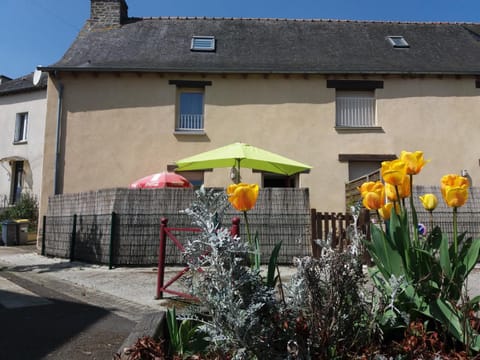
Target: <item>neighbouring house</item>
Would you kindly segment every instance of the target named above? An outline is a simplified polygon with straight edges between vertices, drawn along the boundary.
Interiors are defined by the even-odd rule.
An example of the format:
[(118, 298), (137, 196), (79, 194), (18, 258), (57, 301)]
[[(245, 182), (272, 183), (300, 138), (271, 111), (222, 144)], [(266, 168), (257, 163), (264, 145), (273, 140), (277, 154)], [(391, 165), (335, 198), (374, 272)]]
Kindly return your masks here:
[(28, 192), (36, 197), (40, 196), (42, 177), (45, 120), (46, 116), (47, 75), (38, 73), (34, 83), (34, 74), (32, 73), (16, 79), (10, 79), (4, 76), (0, 76), (0, 200), (0, 209), (13, 204), (19, 200), (22, 193)]
[[(430, 162), (416, 179), (417, 184), (437, 184), (442, 175), (467, 169), (475, 184), (480, 177), (480, 23), (438, 23), (184, 17), (130, 18), (125, 0), (91, 0), (91, 15), (71, 46), (59, 61), (41, 69), (49, 74), (41, 211), (45, 212), (48, 197), (54, 194), (73, 193), (105, 188), (124, 187), (141, 176), (173, 168), (176, 160), (235, 142), (245, 142), (313, 166), (309, 173), (286, 178), (242, 169), (243, 182), (256, 182), (265, 187), (284, 185), (309, 188), (311, 206), (323, 211), (343, 211), (345, 207), (345, 183), (379, 168), (381, 161), (392, 159), (403, 150), (423, 150)], [(229, 182), (229, 168), (184, 175), (208, 186), (226, 186)]]

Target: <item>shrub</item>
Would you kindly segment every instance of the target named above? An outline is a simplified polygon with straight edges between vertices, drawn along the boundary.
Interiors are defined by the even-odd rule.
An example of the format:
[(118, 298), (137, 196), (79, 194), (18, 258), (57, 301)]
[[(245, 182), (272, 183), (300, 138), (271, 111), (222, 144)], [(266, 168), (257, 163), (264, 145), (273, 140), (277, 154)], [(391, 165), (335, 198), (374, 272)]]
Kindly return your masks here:
[(0, 215), (0, 221), (11, 219), (29, 219), (30, 223), (36, 225), (38, 221), (38, 201), (36, 196), (29, 193), (22, 193), (20, 200), (13, 206), (8, 208), (2, 213)]

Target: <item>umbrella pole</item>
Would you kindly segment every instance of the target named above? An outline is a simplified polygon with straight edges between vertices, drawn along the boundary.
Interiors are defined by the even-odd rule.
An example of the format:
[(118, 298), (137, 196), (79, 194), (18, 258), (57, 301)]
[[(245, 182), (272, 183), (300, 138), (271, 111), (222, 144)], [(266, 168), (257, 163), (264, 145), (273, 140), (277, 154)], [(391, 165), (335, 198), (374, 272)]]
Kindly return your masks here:
[(236, 177), (235, 182), (236, 184), (240, 183), (241, 179), (240, 174), (240, 163), (241, 159), (236, 159), (237, 167)]

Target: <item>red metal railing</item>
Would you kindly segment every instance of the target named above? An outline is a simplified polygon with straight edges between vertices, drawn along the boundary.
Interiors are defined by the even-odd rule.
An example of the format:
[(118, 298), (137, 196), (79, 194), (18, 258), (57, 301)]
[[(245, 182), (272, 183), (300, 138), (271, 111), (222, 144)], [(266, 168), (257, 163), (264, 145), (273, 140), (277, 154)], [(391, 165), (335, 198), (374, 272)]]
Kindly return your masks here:
[[(157, 285), (155, 300), (163, 298), (163, 294), (166, 293), (186, 298), (193, 298), (190, 294), (184, 293), (176, 290), (168, 289), (173, 283), (179, 279), (190, 270), (189, 266), (186, 266), (176, 274), (165, 284), (165, 260), (167, 240), (168, 238), (172, 241), (174, 246), (184, 253), (184, 246), (177, 238), (173, 232), (201, 232), (201, 229), (194, 227), (182, 228), (168, 227), (168, 218), (161, 218), (160, 232), (159, 255), (158, 262)], [(234, 236), (239, 234), (239, 227), (240, 219), (235, 216), (232, 220), (231, 234)]]

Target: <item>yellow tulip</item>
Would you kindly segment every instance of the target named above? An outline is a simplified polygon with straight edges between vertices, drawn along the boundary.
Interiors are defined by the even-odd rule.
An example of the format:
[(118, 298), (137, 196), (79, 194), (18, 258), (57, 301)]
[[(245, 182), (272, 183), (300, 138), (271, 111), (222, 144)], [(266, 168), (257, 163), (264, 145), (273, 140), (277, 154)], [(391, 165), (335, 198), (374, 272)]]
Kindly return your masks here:
[(257, 184), (250, 184), (240, 183), (238, 184), (231, 184), (227, 189), (228, 200), (234, 208), (240, 211), (248, 211), (252, 209), (255, 205), (259, 192), (259, 188)]
[(387, 203), (379, 209), (378, 210), (381, 217), (385, 220), (389, 220), (391, 215), (391, 211), (393, 206), (393, 202), (389, 202)]
[(384, 181), (389, 184), (396, 186), (401, 185), (405, 178), (407, 164), (403, 161), (399, 159), (394, 159), (396, 160), (382, 162), (381, 167), (381, 174)]
[(377, 192), (366, 192), (362, 202), (365, 207), (366, 208), (370, 210), (377, 210), (381, 208), (384, 204), (385, 200), (383, 196)]
[[(400, 198), (406, 198), (410, 196), (411, 192), (410, 181), (409, 176), (406, 176), (401, 184), (397, 186)], [(385, 190), (387, 198), (391, 201), (398, 201), (397, 196), (396, 187), (392, 185), (387, 183), (385, 186)]]
[(441, 177), (441, 188), (442, 196), (448, 206), (457, 208), (463, 206), (466, 202), (468, 198), (468, 189), (470, 185), (468, 179), (459, 175), (455, 174), (449, 174)]
[(438, 204), (438, 200), (436, 196), (433, 194), (429, 193), (419, 197), (421, 201), (424, 208), (428, 211), (432, 211), (436, 208)]
[(380, 190), (383, 191), (384, 187), (383, 183), (380, 181), (375, 182), (371, 181), (370, 182), (366, 182), (361, 185), (358, 189), (361, 194), (362, 198), (363, 198), (366, 193), (371, 192), (376, 192)]
[(409, 175), (415, 175), (419, 173), (423, 167), (428, 161), (429, 160), (425, 161), (423, 157), (423, 153), (422, 151), (418, 151), (412, 152), (402, 151), (400, 155), (400, 160), (401, 160), (406, 163), (406, 173)]

